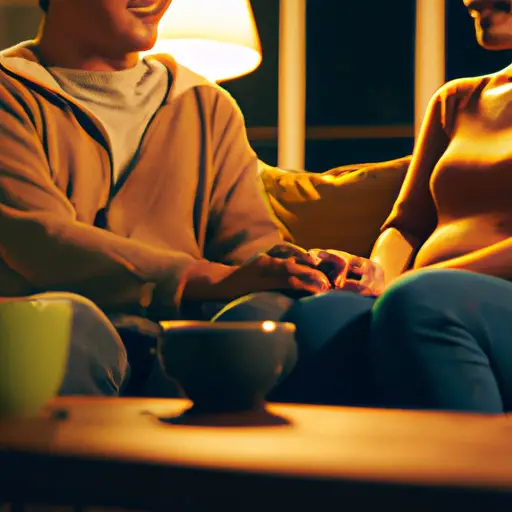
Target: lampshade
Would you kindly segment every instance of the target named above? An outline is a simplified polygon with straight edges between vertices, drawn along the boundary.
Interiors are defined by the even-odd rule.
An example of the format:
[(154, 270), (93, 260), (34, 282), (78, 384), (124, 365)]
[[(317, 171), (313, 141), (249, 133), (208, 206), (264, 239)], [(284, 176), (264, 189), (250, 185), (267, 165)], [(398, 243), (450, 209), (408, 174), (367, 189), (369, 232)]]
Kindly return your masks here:
[(227, 80), (247, 74), (257, 68), (262, 61), (261, 45), (251, 5), (249, 0), (174, 0), (160, 23), (158, 39), (155, 47), (145, 54), (167, 53), (171, 55), (180, 63), (201, 75), (213, 81)]

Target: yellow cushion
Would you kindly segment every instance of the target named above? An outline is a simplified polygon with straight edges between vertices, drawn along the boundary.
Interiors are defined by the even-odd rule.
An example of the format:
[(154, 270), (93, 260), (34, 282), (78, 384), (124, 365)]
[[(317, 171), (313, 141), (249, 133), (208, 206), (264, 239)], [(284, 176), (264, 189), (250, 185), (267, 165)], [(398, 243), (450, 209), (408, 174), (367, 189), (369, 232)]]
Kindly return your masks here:
[(277, 218), (278, 226), (286, 239), (308, 249), (317, 247), (342, 250), (362, 256), (368, 256), (377, 237), (381, 226), (389, 214), (400, 189), (410, 161), (410, 156), (396, 160), (372, 164), (363, 164), (340, 167), (321, 174), (305, 172), (288, 172), (262, 164), (261, 174), (270, 203)]

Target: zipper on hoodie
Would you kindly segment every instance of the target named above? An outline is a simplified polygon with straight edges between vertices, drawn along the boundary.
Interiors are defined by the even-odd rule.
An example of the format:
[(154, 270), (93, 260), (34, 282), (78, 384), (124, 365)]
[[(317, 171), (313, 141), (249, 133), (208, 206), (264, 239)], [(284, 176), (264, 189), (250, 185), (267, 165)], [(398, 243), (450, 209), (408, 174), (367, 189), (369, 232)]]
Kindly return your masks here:
[(118, 193), (134, 170), (139, 159), (141, 150), (148, 133), (150, 129), (152, 129), (155, 119), (168, 100), (173, 81), (173, 77), (167, 68), (168, 81), (166, 93), (162, 102), (150, 118), (143, 132), (136, 150), (133, 157), (124, 171), (119, 177), (115, 183), (112, 176), (112, 182), (109, 193), (109, 204)]

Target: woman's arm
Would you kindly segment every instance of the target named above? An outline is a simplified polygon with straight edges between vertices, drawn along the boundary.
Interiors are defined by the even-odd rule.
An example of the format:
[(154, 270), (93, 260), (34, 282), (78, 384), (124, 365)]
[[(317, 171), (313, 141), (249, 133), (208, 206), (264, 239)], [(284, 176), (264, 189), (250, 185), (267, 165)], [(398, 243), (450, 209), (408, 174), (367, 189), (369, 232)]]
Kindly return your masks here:
[(394, 228), (388, 228), (380, 235), (375, 244), (371, 253), (370, 260), (378, 264), (384, 271), (384, 289), (394, 280), (408, 269), (419, 246), (420, 242), (409, 235), (402, 233)]
[(398, 197), (390, 215), (384, 224), (380, 236), (374, 245), (370, 259), (381, 266), (384, 270), (386, 284), (388, 284), (409, 268), (417, 251), (434, 230), (437, 223), (437, 211), (430, 190), (430, 178), (435, 167), (449, 144), (449, 138), (446, 127), (448, 89), (452, 87), (448, 85), (441, 88), (430, 101), (414, 151), (410, 166)]
[(508, 279), (512, 278), (512, 237), (482, 249), (477, 250), (463, 256), (454, 258), (425, 267), (426, 268), (453, 269), (465, 270), (497, 277)]

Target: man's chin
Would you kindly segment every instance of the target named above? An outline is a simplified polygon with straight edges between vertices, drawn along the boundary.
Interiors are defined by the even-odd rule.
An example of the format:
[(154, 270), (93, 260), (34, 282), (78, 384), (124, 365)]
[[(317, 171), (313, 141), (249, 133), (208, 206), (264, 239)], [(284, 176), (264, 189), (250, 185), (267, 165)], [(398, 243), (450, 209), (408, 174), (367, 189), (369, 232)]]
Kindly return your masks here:
[(142, 52), (150, 50), (155, 46), (157, 39), (158, 33), (155, 26), (155, 29), (147, 27), (141, 27), (141, 30), (133, 31), (126, 39), (126, 43), (131, 47), (131, 51), (136, 52)]
[(122, 53), (140, 53), (145, 52), (150, 50), (154, 47), (156, 43), (156, 38), (149, 39), (134, 38), (124, 44), (122, 49)]

